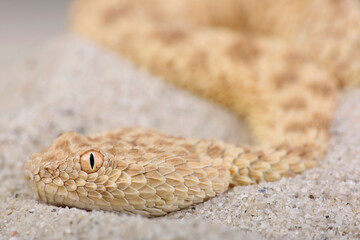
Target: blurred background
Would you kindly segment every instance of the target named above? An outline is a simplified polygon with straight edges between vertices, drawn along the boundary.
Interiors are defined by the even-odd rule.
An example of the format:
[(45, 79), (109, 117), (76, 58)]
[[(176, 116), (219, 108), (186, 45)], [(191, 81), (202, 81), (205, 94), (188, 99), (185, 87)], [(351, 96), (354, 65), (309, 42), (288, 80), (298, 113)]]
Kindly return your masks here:
[(66, 30), (67, 21), (66, 20), (67, 13), (70, 0), (53, 1), (43, 0), (1, 0), (0, 5), (0, 64), (4, 64), (20, 57), (23, 53), (40, 44), (51, 36), (55, 36)]

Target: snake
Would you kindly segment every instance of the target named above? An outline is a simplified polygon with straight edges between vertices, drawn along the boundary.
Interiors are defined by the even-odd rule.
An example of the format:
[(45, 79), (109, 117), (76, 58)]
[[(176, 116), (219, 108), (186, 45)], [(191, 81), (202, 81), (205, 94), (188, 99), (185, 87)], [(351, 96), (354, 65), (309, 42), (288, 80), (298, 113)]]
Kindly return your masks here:
[(185, 138), (168, 134), (157, 130), (138, 127), (118, 129), (101, 133), (86, 135), (75, 132), (67, 132), (60, 135), (46, 148), (31, 155), (25, 166), (24, 175), (38, 199), (52, 205), (138, 214), (150, 217), (161, 216), (202, 202), (226, 191), (234, 186), (256, 184), (263, 181), (276, 181), (283, 177), (291, 177), (317, 165), (326, 154), (331, 136), (331, 124), (341, 91), (344, 87), (360, 85), (360, 6), (356, 0), (333, 1), (329, 0), (259, 1), (231, 0), (218, 1), (196, 0), (76, 0), (71, 9), (70, 26), (72, 31), (124, 56), (137, 66), (171, 83), (223, 105), (245, 120), (257, 140), (255, 145), (236, 146), (219, 140)]

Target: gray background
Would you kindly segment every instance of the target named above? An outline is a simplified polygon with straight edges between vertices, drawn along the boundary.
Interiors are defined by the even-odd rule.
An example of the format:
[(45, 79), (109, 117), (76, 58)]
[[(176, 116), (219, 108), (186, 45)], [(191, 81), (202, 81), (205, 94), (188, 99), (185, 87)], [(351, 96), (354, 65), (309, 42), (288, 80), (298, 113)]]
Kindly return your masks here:
[(8, 62), (15, 60), (30, 49), (44, 42), (45, 40), (57, 35), (62, 32), (66, 31), (68, 6), (71, 0), (50, 1), (48, 0), (0, 0), (0, 64), (4, 64)]

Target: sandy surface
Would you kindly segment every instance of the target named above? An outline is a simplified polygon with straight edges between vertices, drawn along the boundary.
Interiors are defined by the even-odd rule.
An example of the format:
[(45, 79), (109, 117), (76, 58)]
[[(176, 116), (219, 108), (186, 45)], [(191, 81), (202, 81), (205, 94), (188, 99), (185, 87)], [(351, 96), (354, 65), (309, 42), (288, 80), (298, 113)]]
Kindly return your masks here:
[(235, 188), (202, 204), (158, 218), (151, 219), (115, 213), (54, 207), (37, 201), (23, 178), (22, 168), (30, 154), (45, 147), (60, 133), (72, 130), (89, 133), (112, 129), (121, 126), (139, 126), (161, 129), (170, 133), (187, 137), (217, 138), (236, 144), (251, 142), (250, 134), (236, 117), (225, 109), (164, 83), (160, 80), (138, 70), (124, 60), (84, 40), (68, 36), (56, 38), (9, 68), (0, 70), (0, 239), (172, 239), (350, 239), (360, 238), (360, 145), (360, 89), (349, 91), (344, 95), (333, 124), (333, 136), (328, 156), (322, 161), (321, 166), (291, 179), (284, 179), (275, 183), (264, 183), (254, 186)]

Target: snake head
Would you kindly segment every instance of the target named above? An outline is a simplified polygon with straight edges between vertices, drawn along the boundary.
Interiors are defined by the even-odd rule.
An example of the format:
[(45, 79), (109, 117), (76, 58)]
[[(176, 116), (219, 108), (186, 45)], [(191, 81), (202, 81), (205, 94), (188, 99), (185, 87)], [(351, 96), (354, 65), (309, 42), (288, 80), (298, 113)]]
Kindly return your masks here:
[[(147, 130), (139, 128), (124, 128), (114, 131), (85, 136), (72, 132), (61, 134), (51, 145), (40, 152), (32, 154), (25, 167), (25, 176), (33, 190), (40, 200), (54, 205), (76, 207), (90, 210), (97, 209), (141, 214), (147, 216), (160, 216), (172, 211), (188, 206), (196, 202), (200, 202), (206, 196), (204, 191), (210, 196), (214, 196), (216, 191), (223, 192), (227, 184), (213, 184), (205, 179), (204, 188), (199, 196), (197, 191), (193, 190), (189, 194), (187, 184), (194, 187), (200, 181), (196, 176), (207, 176), (207, 173), (201, 170), (202, 165), (197, 156), (183, 139), (178, 137), (172, 137), (155, 130)], [(208, 149), (208, 142), (203, 146), (195, 141), (201, 149)], [(215, 176), (218, 169), (210, 169), (209, 174)], [(195, 176), (193, 166), (200, 170)], [(224, 174), (224, 179), (228, 179), (228, 175)], [(222, 186), (215, 190), (214, 186)], [(205, 162), (204, 167), (210, 164)]]
[(121, 171), (116, 169), (116, 162), (113, 154), (106, 145), (100, 143), (94, 139), (82, 135), (74, 132), (69, 132), (61, 135), (48, 147), (39, 152), (32, 154), (25, 167), (25, 177), (29, 182), (31, 187), (39, 199), (48, 203), (61, 206), (73, 206), (88, 209), (111, 209), (109, 201), (117, 192), (109, 194), (116, 189), (116, 184), (114, 181), (120, 176)]

